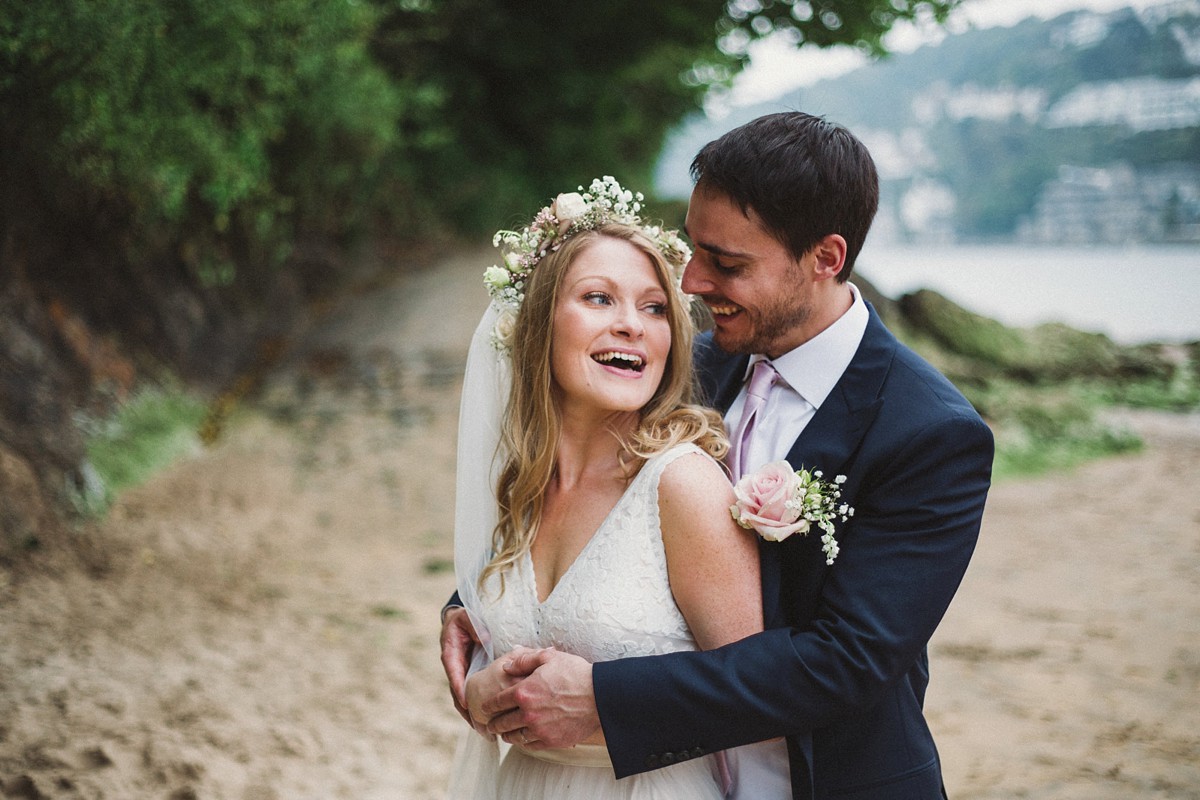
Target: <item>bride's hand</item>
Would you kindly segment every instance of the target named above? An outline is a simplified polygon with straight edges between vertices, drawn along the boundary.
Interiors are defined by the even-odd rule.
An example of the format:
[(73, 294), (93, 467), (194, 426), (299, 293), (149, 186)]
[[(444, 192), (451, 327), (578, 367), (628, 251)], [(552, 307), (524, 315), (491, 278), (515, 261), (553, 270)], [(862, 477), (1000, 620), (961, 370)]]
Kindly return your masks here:
[(523, 652), (530, 652), (530, 648), (518, 647), (509, 654), (497, 659), (487, 667), (471, 675), (466, 682), (466, 704), (470, 720), (477, 730), (483, 730), (491, 717), (482, 711), (483, 704), (502, 691), (516, 684), (522, 678), (509, 675), (504, 669), (504, 664), (514, 655)]

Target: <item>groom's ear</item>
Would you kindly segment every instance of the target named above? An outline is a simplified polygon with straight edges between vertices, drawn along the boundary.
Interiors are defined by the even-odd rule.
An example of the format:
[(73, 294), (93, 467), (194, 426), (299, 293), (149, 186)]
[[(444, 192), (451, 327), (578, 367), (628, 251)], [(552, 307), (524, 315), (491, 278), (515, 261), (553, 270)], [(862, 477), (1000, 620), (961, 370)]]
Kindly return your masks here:
[(846, 240), (839, 234), (828, 234), (817, 243), (811, 251), (814, 257), (815, 279), (820, 280), (831, 280), (836, 278), (844, 266), (847, 252)]

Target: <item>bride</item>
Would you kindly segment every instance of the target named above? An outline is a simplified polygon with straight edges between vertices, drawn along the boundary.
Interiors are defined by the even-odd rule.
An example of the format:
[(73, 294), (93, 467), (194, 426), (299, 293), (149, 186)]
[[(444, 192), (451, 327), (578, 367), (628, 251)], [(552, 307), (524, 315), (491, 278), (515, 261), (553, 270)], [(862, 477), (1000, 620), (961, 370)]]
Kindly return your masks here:
[[(482, 728), (481, 702), (512, 681), (491, 657), (520, 647), (561, 649), (594, 661), (722, 646), (763, 628), (756, 542), (729, 515), (733, 491), (719, 462), (728, 446), (717, 414), (690, 403), (692, 324), (677, 280), (690, 253), (674, 232), (641, 222), (639, 196), (606, 177), (583, 192), (560, 195), (523, 230), (497, 233), (505, 258), (484, 275), (493, 300), (471, 346), (460, 422), (456, 516), (456, 568), (461, 608), (451, 607), (446, 614), (467, 614), (478, 645), (470, 679), (451, 687), (457, 703)], [(523, 737), (500, 758), (498, 742), (468, 731), (455, 759), (452, 798), (721, 798), (729, 781), (719, 757), (679, 755), (676, 765), (616, 781), (601, 734), (570, 750), (548, 750)], [(494, 487), (495, 495), (479, 496), (483, 485)]]

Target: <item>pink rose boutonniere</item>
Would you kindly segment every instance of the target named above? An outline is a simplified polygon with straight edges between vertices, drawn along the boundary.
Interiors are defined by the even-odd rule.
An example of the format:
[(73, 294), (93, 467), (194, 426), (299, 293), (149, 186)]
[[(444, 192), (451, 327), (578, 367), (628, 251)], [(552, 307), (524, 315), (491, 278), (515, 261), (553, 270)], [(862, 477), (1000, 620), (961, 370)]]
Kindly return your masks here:
[(730, 508), (733, 519), (743, 528), (756, 530), (767, 541), (780, 542), (795, 533), (806, 534), (814, 524), (822, 531), (822, 547), (828, 564), (832, 565), (840, 549), (835, 534), (835, 520), (844, 522), (854, 514), (854, 508), (840, 502), (841, 486), (847, 478), (841, 474), (831, 482), (824, 480), (822, 471), (794, 470), (785, 460), (766, 465), (755, 472), (743, 476), (734, 487), (736, 502)]

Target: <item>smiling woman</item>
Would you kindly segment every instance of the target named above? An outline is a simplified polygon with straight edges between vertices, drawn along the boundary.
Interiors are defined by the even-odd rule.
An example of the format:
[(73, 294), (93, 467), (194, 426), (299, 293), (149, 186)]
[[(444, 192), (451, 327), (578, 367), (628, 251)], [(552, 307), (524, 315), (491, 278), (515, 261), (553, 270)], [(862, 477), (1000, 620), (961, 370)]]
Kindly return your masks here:
[[(510, 684), (502, 656), (518, 647), (555, 648), (592, 661), (719, 646), (762, 629), (756, 544), (734, 525), (728, 511), (733, 491), (718, 461), (728, 447), (716, 413), (690, 404), (692, 324), (678, 276), (690, 254), (673, 233), (641, 222), (635, 197), (607, 178), (591, 193), (562, 195), (522, 232), (502, 232), (498, 239), (510, 249), (486, 278), (495, 303), (516, 307), (515, 323), (483, 365), (511, 357), (510, 398), (501, 424), (496, 495), (481, 497), (473, 468), (484, 461), (459, 452), (456, 548), (459, 593), (469, 611), (447, 610), (445, 639), (463, 644), (443, 653), (456, 703), (477, 728), (488, 722), (483, 705)], [(486, 742), (468, 732), (451, 797), (477, 797), (480, 786), (496, 797), (549, 798), (721, 798), (714, 757), (697, 757), (653, 774), (616, 782), (598, 721), (575, 749), (554, 750), (521, 732), (504, 735), (513, 747), (491, 773), (479, 774), (470, 767), (497, 763)], [(481, 641), (494, 662), (466, 679), (466, 655), (472, 641)], [(468, 514), (494, 501), (498, 519), (465, 523)], [(464, 387), (464, 410), (479, 393), (470, 361)], [(489, 458), (496, 449), (487, 441), (475, 441), (461, 429), (459, 438)], [(486, 316), (471, 350), (475, 355), (492, 322)], [(466, 542), (482, 542), (478, 572)], [(460, 426), (474, 426), (479, 415), (465, 410)]]
[[(511, 342), (512, 390), (502, 430), (502, 446), (509, 459), (499, 477), (500, 516), (498, 530), (507, 529), (507, 542), (484, 571), (485, 579), (522, 555), (530, 546), (554, 479), (562, 474), (563, 451), (595, 449), (606, 454), (613, 478), (623, 484), (645, 458), (680, 442), (697, 440), (717, 458), (724, 454), (724, 439), (712, 412), (690, 405), (692, 324), (676, 275), (683, 254), (654, 240), (637, 224), (605, 222), (573, 234), (538, 260), (526, 283)], [(640, 372), (616, 366), (615, 361), (640, 360)]]

